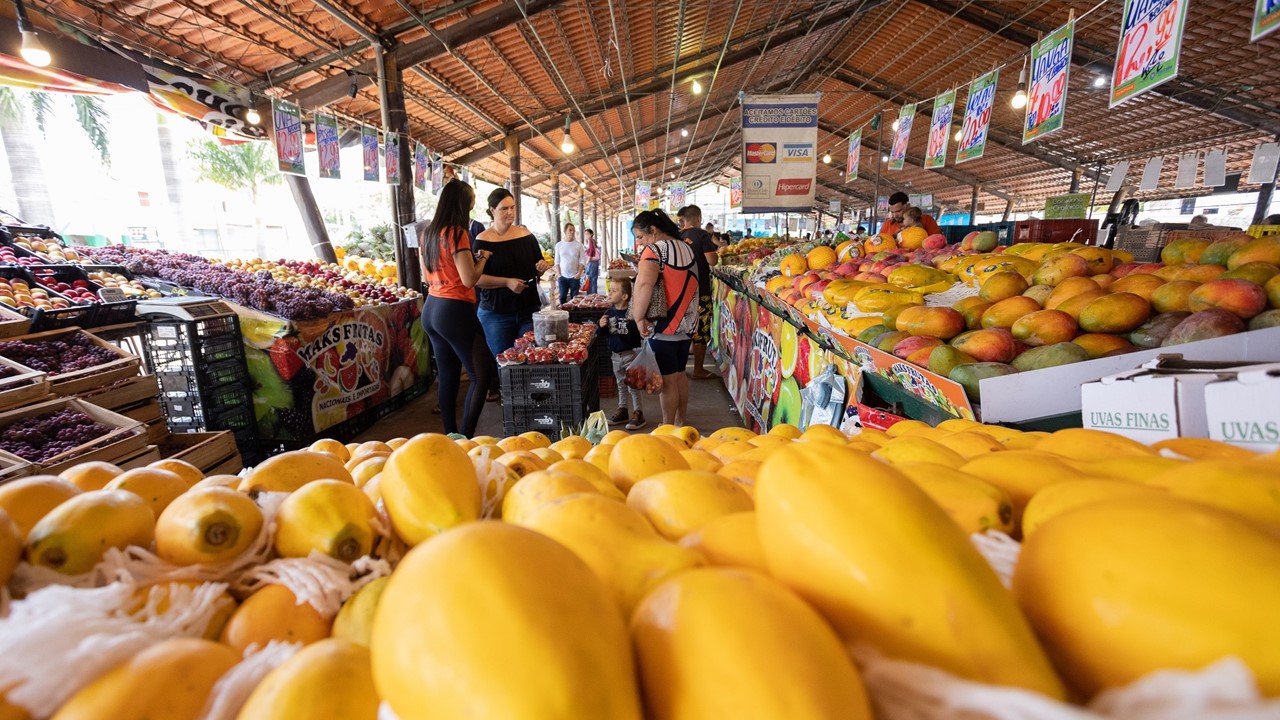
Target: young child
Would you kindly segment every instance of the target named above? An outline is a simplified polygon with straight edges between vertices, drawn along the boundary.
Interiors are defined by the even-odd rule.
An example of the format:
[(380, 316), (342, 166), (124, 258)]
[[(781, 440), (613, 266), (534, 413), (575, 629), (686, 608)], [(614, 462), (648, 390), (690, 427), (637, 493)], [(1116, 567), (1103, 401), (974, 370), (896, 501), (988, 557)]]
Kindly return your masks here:
[(627, 385), (625, 381), (627, 367), (635, 357), (642, 340), (635, 321), (626, 317), (631, 298), (631, 281), (625, 278), (611, 280), (608, 296), (611, 305), (599, 322), (602, 333), (607, 333), (607, 342), (611, 352), (613, 369), (617, 383), (618, 410), (609, 420), (611, 424), (626, 423), (625, 428), (629, 431), (642, 429), (646, 424), (641, 405), (641, 394), (638, 390)]
[(910, 227), (922, 227), (922, 209), (912, 206), (903, 211), (903, 220), (902, 225), (903, 229)]

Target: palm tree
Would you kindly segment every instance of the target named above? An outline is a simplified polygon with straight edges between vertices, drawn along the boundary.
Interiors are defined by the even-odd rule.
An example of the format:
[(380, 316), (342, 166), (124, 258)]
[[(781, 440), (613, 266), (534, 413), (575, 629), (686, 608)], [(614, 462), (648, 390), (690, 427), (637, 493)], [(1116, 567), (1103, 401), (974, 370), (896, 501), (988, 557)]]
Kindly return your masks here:
[(282, 177), (278, 170), (276, 155), (271, 145), (264, 142), (244, 142), (225, 146), (210, 138), (193, 140), (188, 149), (189, 156), (197, 162), (201, 177), (233, 191), (249, 190), (254, 211), (254, 225), (259, 258), (267, 257), (263, 227), (258, 202), (258, 194), (261, 187), (281, 184)]

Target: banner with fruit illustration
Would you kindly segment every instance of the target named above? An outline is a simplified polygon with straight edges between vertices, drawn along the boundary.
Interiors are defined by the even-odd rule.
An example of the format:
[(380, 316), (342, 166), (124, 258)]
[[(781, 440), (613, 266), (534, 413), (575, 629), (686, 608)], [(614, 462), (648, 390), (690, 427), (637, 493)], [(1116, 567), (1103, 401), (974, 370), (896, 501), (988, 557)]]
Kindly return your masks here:
[(1256, 0), (1256, 4), (1251, 36), (1251, 41), (1257, 41), (1280, 26), (1280, 0)]
[(278, 162), (278, 168), (280, 172), (298, 175), (305, 175), (303, 143), (300, 109), (297, 105), (281, 100), (271, 99), (274, 133)]
[(650, 205), (651, 189), (651, 182), (647, 181), (636, 181), (635, 196), (634, 202), (637, 212), (648, 209)]
[(961, 139), (957, 147), (956, 164), (982, 157), (984, 153), (999, 74), (999, 68), (974, 80), (969, 87)]
[(687, 182), (672, 182), (668, 183), (669, 201), (670, 212), (675, 213), (685, 206), (687, 190)]
[(319, 432), (364, 413), (410, 389), (430, 374), (428, 342), (419, 322), (422, 300), (407, 300), (398, 303), (366, 307), (311, 321), (289, 321), (233, 304), (239, 316), (249, 372), (254, 384), (253, 401), (260, 437), (275, 440), (309, 440)]
[(374, 182), (379, 181), (380, 169), (378, 130), (367, 125), (361, 127), (361, 136), (363, 167), (363, 177), (365, 181)]
[(1116, 61), (1112, 77), (1109, 107), (1114, 107), (1176, 77), (1178, 73), (1182, 38), (1189, 0), (1125, 0), (1122, 16)]
[(340, 144), (337, 117), (316, 112), (315, 117), (316, 143), (320, 166), (318, 175), (322, 178), (340, 179)]
[(937, 168), (945, 166), (946, 154), (951, 131), (956, 91), (953, 89), (936, 97), (934, 101), (926, 154), (924, 168)]
[(902, 106), (899, 114), (897, 131), (890, 154), (888, 165), (889, 170), (902, 170), (904, 166), (908, 148), (911, 131), (916, 110), (916, 105), (913, 103)]
[(1028, 92), (1028, 100), (1023, 127), (1023, 144), (1027, 143), (1061, 129), (1064, 121), (1073, 43), (1074, 22), (1072, 21), (1055, 31), (1032, 47), (1031, 76)]
[(385, 178), (387, 185), (399, 185), (401, 181), (400, 172), (400, 146), (401, 138), (399, 133), (387, 132), (384, 136), (385, 165), (386, 169)]
[(734, 177), (730, 179), (729, 191), (730, 197), (730, 207), (736, 209), (741, 208), (742, 202), (742, 181), (741, 177)]
[(849, 136), (848, 145), (848, 151), (846, 171), (846, 182), (851, 183), (856, 180), (858, 176), (862, 130), (860, 128)]
[(414, 162), (414, 184), (417, 189), (425, 191), (426, 187), (426, 179), (428, 171), (428, 159), (426, 147), (420, 143), (415, 143)]

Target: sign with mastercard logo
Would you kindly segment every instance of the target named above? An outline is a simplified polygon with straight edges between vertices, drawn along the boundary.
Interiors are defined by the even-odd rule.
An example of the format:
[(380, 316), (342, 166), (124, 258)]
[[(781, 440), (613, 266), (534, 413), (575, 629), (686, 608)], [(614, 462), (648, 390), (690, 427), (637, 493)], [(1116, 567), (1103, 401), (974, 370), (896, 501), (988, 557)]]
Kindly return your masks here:
[(743, 143), (742, 157), (743, 213), (812, 211), (816, 181), (816, 156), (818, 120), (818, 95), (810, 93), (785, 95), (744, 95), (741, 108)]
[(746, 162), (751, 164), (766, 163), (775, 163), (777, 156), (777, 146), (773, 143), (748, 143), (745, 147), (745, 154)]

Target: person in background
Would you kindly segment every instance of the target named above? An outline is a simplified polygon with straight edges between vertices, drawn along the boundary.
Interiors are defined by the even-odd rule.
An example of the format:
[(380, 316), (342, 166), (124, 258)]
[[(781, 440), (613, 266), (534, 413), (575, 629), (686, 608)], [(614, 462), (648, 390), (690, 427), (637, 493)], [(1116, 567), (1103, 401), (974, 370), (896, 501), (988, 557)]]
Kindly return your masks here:
[(468, 232), (471, 243), (474, 246), (479, 235), (485, 229), (483, 224), (477, 220), (471, 218), (469, 225)]
[(484, 406), (484, 393), (496, 375), (496, 362), (493, 354), (489, 352), (477, 315), (475, 287), (481, 279), (492, 254), (489, 250), (479, 250), (473, 255), (468, 229), (469, 215), (474, 203), (474, 189), (456, 179), (446, 184), (442, 190), (434, 218), (419, 234), (423, 275), (429, 288), (421, 318), (422, 325), (429, 338), (438, 372), (438, 399), (445, 432), (450, 434), (459, 432), (457, 405), (461, 374), (464, 369), (470, 379), (461, 427), (462, 435), (473, 436)]
[(571, 223), (565, 223), (563, 239), (557, 243), (554, 249), (555, 265), (558, 271), (558, 286), (559, 302), (564, 303), (576, 296), (580, 288), (580, 278), (583, 268), (585, 254), (583, 245), (577, 241), (575, 226)]
[[(637, 325), (642, 337), (647, 337), (664, 381), (660, 396), (664, 424), (684, 425), (688, 404), (689, 378), (685, 373), (691, 342), (690, 336), (698, 324), (698, 279), (694, 252), (688, 244), (677, 239), (680, 233), (678, 226), (661, 209), (640, 212), (631, 225), (636, 247), (642, 247), (632, 301)], [(656, 286), (661, 281), (668, 307), (667, 315), (652, 321), (644, 317)]]
[[(478, 235), (476, 249), (490, 252), (489, 261), (477, 285), (480, 289), (477, 314), (491, 352), (495, 355), (514, 346), (516, 338), (533, 328), (532, 313), (540, 308), (536, 279), (552, 265), (544, 260), (535, 236), (524, 226), (515, 224), (515, 200), (509, 190), (497, 187), (488, 197), (487, 206), (492, 222), (489, 228)], [(490, 392), (490, 400), (499, 399)]]
[(584, 229), (585, 238), (586, 284), (583, 292), (587, 294), (594, 294), (598, 292), (598, 281), (601, 255), (601, 251), (596, 241), (594, 229)]
[(718, 263), (717, 247), (707, 232), (701, 229), (701, 209), (695, 205), (684, 206), (677, 214), (680, 222), (682, 239), (689, 243), (694, 252), (697, 269), (699, 287), (698, 294), (698, 322), (692, 338), (693, 363), (692, 378), (697, 379), (707, 379), (716, 376), (705, 369), (705, 356), (711, 328), (712, 302), (710, 268)]
[[(902, 228), (903, 216), (904, 212), (910, 207), (908, 194), (901, 192), (896, 192), (888, 197), (890, 217), (879, 230), (880, 234), (896, 237)], [(921, 225), (930, 235), (941, 233), (940, 228), (934, 218), (926, 214), (922, 214)]]
[(636, 322), (627, 317), (631, 299), (632, 287), (629, 279), (619, 278), (611, 282), (608, 297), (610, 306), (600, 320), (599, 325), (606, 338), (611, 354), (612, 366), (617, 384), (618, 410), (609, 420), (610, 424), (626, 423), (625, 428), (629, 431), (641, 430), (646, 424), (642, 408), (640, 391), (626, 384), (626, 370), (634, 359), (642, 341)]
[(1193, 217), (1189, 223), (1189, 227), (1193, 228), (1209, 226), (1208, 217), (1202, 214)]
[(1266, 225), (1280, 225), (1280, 214), (1271, 214), (1266, 217), (1261, 224)]
[(911, 227), (922, 227), (922, 221), (923, 213), (920, 208), (914, 207), (909, 207), (903, 212), (902, 227), (903, 229)]

